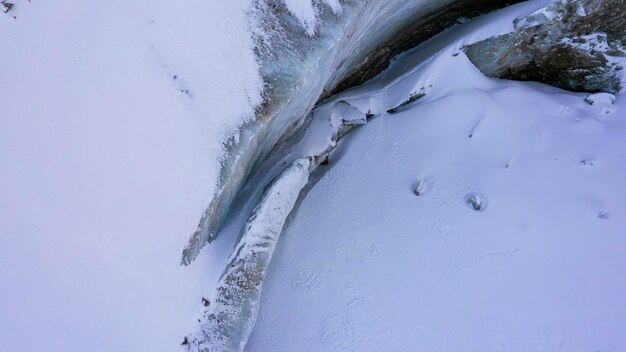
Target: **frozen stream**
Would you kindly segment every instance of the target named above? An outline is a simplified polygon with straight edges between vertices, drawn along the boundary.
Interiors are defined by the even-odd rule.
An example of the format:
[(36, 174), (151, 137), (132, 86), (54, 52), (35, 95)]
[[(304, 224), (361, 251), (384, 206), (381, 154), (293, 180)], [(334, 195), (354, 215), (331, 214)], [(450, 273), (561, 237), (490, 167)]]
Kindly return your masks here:
[[(489, 79), (479, 74), (459, 49), (466, 42), (505, 29), (516, 15), (511, 9), (493, 15), (487, 27), (471, 26), (450, 30), (398, 62), (389, 71), (365, 85), (333, 99), (318, 109), (317, 115), (332, 111), (342, 99), (377, 116), (344, 138), (330, 156), (330, 166), (320, 166), (311, 176), (312, 182), (281, 235), (263, 287), (259, 316), (246, 351), (618, 351), (626, 349), (626, 215), (626, 98), (622, 92), (612, 104), (610, 96), (595, 97), (595, 104), (585, 102), (586, 94), (574, 94), (543, 85)], [(427, 94), (392, 113), (385, 112), (419, 93)], [(433, 51), (440, 52), (420, 66), (424, 52)]]

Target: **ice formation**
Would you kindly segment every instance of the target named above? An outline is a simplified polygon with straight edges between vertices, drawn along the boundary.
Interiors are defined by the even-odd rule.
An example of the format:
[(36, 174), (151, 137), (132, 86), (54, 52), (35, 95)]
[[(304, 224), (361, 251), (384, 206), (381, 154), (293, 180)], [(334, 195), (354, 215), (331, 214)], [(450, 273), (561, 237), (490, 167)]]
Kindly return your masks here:
[(254, 325), (258, 312), (259, 300), (266, 271), (286, 219), (293, 207), (302, 189), (308, 182), (310, 161), (307, 157), (297, 160), (283, 171), (264, 194), (259, 204), (248, 220), (239, 242), (232, 255), (229, 263), (218, 283), (216, 295), (210, 302), (201, 331), (186, 339), (191, 347), (203, 351), (242, 351)]
[[(333, 93), (364, 82), (387, 67), (390, 59), (395, 55), (410, 48), (445, 28), (457, 23), (460, 17), (474, 16), (505, 5), (511, 2), (498, 0), (462, 1), (447, 0), (433, 1), (342, 1), (338, 7), (337, 2), (313, 2), (316, 21), (311, 20), (309, 9), (303, 12), (287, 3), (270, 0), (258, 0), (254, 9), (257, 49), (261, 73), (265, 83), (264, 102), (258, 110), (256, 121), (251, 122), (241, 129), (240, 138), (228, 147), (229, 155), (223, 163), (218, 188), (189, 243), (183, 251), (181, 262), (186, 266), (194, 260), (203, 246), (217, 236), (234, 200), (239, 194), (245, 182), (275, 147), (301, 126), (317, 101)], [(301, 16), (294, 18), (294, 12)]]

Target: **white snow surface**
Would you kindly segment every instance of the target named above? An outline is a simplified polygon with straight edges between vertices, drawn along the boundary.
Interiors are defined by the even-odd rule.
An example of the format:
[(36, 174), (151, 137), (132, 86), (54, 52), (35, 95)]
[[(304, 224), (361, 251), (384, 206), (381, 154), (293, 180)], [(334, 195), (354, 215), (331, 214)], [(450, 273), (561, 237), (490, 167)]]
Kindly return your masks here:
[[(311, 176), (313, 182), (282, 234), (264, 284), (258, 322), (245, 350), (249, 351), (620, 351), (626, 349), (626, 256), (626, 186), (626, 96), (622, 93), (610, 100), (596, 94), (586, 101), (587, 94), (571, 93), (541, 84), (490, 79), (480, 74), (458, 48), (483, 36), (496, 32), (537, 3), (533, 2), (516, 6), (447, 31), (399, 59), (394, 65), (369, 83), (339, 95), (317, 109), (311, 128), (331, 123), (341, 100), (378, 116), (342, 139), (330, 157), (331, 168), (320, 167)], [(428, 94), (393, 114), (384, 113), (423, 88)]]
[(0, 98), (0, 344), (1, 351), (174, 351), (202, 313), (201, 296), (212, 293), (232, 247), (213, 246), (190, 267), (180, 267), (180, 254), (216, 188), (223, 140), (254, 114), (254, 106), (260, 102), (261, 83), (248, 29), (248, 1), (130, 1), (12, 1), (16, 6), (7, 14), (0, 13), (0, 81), (3, 89)]

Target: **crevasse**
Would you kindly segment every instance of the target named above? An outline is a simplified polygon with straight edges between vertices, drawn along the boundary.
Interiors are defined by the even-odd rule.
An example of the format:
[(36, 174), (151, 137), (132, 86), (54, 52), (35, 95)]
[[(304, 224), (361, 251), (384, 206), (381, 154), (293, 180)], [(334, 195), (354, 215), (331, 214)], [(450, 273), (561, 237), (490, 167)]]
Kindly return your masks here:
[(256, 120), (243, 127), (238, 141), (227, 146), (228, 156), (222, 166), (218, 188), (189, 243), (183, 251), (181, 263), (186, 266), (195, 259), (202, 247), (216, 237), (235, 199), (247, 180), (277, 145), (282, 143), (302, 125), (315, 103), (333, 93), (364, 82), (387, 67), (389, 60), (396, 54), (410, 48), (443, 29), (455, 23), (457, 18), (477, 15), (516, 1), (489, 0), (469, 1), (448, 0), (434, 1), (382, 1), (342, 1), (339, 7), (316, 1), (315, 8), (319, 18), (315, 33), (311, 36), (282, 2), (270, 0), (258, 0), (255, 4), (257, 55), (265, 84), (264, 103), (258, 110)]

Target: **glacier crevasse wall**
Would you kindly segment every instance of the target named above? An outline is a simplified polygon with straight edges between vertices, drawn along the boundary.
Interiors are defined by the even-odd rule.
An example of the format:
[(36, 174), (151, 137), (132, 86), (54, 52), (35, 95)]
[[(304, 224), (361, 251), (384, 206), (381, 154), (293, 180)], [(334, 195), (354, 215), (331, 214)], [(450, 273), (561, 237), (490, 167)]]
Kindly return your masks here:
[(489, 0), (451, 0), (391, 1), (375, 0), (369, 1), (349, 0), (341, 1), (339, 6), (333, 6), (321, 1), (313, 1), (319, 20), (313, 34), (293, 15), (282, 1), (272, 0), (257, 0), (254, 7), (256, 51), (264, 83), (264, 103), (258, 108), (256, 119), (242, 128), (238, 139), (227, 146), (228, 154), (222, 165), (218, 188), (182, 255), (181, 263), (186, 266), (194, 260), (203, 246), (215, 238), (235, 198), (248, 178), (270, 153), (273, 149), (304, 123), (305, 118), (317, 102), (333, 93), (364, 82), (386, 68), (391, 57), (413, 46), (454, 23), (460, 17), (477, 15), (506, 5), (515, 1)]

